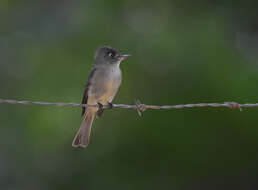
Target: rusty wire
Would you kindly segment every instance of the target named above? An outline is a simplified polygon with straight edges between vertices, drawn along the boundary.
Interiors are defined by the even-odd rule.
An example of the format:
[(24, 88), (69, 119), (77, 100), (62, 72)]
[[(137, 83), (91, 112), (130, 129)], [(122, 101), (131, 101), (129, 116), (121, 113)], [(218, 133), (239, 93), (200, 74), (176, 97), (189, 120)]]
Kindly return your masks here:
[[(163, 110), (176, 109), (192, 108), (203, 107), (212, 107), (216, 108), (221, 107), (225, 107), (233, 109), (239, 109), (241, 112), (243, 108), (258, 107), (258, 103), (249, 103), (241, 104), (234, 102), (214, 103), (200, 103), (190, 104), (170, 105), (160, 105), (162, 106), (154, 105), (150, 105), (142, 104), (139, 100), (135, 100), (135, 104), (133, 105), (119, 104), (112, 104), (113, 109), (114, 108), (131, 109), (136, 109), (139, 115), (142, 116), (142, 114), (145, 110), (150, 109), (158, 110), (163, 109)], [(73, 103), (52, 103), (48, 102), (32, 101), (20, 100), (22, 101), (16, 100), (4, 99), (0, 99), (0, 103), (14, 104), (31, 105), (52, 106), (65, 107), (63, 106), (78, 107), (99, 107), (99, 105), (98, 104), (94, 105), (83, 104)], [(107, 108), (111, 106), (105, 104), (103, 108)]]

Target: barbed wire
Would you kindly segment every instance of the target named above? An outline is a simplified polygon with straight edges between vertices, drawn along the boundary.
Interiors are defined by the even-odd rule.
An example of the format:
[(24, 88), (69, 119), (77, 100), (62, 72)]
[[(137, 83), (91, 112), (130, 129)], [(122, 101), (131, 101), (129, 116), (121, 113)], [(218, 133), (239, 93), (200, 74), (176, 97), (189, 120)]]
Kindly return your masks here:
[[(160, 105), (162, 106), (154, 105), (150, 105), (142, 104), (139, 100), (135, 99), (135, 105), (117, 104), (112, 104), (112, 108), (133, 109), (137, 110), (138, 114), (141, 116), (144, 111), (148, 109), (160, 110), (161, 109), (165, 110), (174, 109), (194, 108), (201, 107), (214, 107), (216, 108), (221, 107), (225, 107), (233, 109), (239, 109), (241, 112), (243, 107), (244, 108), (258, 107), (258, 103), (249, 103), (241, 104), (234, 102), (214, 103), (202, 103), (190, 104), (170, 105)], [(14, 104), (31, 105), (52, 106), (65, 107), (66, 106), (75, 107), (99, 107), (99, 105), (98, 104), (94, 105), (85, 104), (71, 103), (54, 103), (48, 102), (34, 101), (20, 100), (0, 99), (0, 103)], [(103, 109), (110, 108), (110, 105), (103, 105)]]

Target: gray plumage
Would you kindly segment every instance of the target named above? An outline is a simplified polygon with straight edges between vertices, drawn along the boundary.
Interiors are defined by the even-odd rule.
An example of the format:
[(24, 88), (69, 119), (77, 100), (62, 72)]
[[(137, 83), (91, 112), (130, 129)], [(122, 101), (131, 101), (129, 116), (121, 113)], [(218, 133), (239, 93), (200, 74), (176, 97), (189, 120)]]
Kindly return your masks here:
[[(122, 60), (130, 56), (128, 55), (122, 55), (115, 49), (108, 46), (101, 46), (96, 52), (94, 58), (94, 64), (85, 87), (82, 102), (84, 104), (95, 104), (99, 103), (104, 105), (112, 102), (114, 98), (121, 83), (122, 77), (121, 71), (119, 66)], [(89, 107), (87, 108), (82, 108), (83, 121), (82, 122), (80, 128), (75, 137), (73, 141), (72, 146), (77, 147), (87, 147), (89, 143), (90, 134), (91, 130), (91, 126), (92, 124), (98, 108), (94, 107)], [(101, 114), (98, 115), (101, 116)]]

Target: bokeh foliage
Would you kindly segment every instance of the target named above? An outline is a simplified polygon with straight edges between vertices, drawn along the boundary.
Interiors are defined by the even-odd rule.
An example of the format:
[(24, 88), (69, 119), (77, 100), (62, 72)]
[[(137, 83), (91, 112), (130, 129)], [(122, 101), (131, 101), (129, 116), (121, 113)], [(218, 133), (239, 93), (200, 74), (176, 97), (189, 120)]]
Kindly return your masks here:
[[(92, 1), (0, 0), (0, 98), (37, 100), (56, 102), (80, 102), (84, 85), (92, 65), (94, 51), (101, 45), (110, 45), (125, 53), (133, 54), (132, 58), (121, 65), (123, 73), (123, 82), (114, 103), (132, 104), (135, 97), (145, 103), (158, 105), (209, 102), (237, 101), (241, 103), (257, 102), (258, 67), (257, 56), (258, 44), (257, 3), (249, 1), (196, 1), (184, 0), (158, 1), (114, 0), (106, 1), (96, 0)], [(221, 108), (206, 108), (163, 111), (148, 110), (140, 119), (134, 110), (115, 109), (106, 111), (101, 119), (97, 119), (94, 123), (90, 146), (86, 149), (75, 149), (71, 147), (72, 140), (80, 124), (80, 108), (61, 108), (33, 106), (9, 105), (1, 104), (0, 109), (0, 189), (158, 189), (252, 189), (256, 187), (258, 140), (258, 112), (256, 108), (246, 109), (242, 112)]]

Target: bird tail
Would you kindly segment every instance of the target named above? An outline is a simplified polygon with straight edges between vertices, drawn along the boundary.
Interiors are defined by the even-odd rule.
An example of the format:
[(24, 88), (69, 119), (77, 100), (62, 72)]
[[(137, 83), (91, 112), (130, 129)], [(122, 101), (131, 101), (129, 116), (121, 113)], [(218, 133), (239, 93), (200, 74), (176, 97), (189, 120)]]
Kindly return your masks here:
[(95, 112), (93, 110), (87, 109), (83, 117), (84, 117), (79, 129), (73, 141), (72, 146), (75, 147), (84, 147), (84, 148), (88, 146), (90, 137), (91, 129), (92, 124), (95, 116)]

